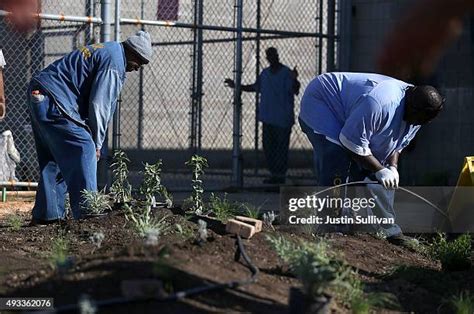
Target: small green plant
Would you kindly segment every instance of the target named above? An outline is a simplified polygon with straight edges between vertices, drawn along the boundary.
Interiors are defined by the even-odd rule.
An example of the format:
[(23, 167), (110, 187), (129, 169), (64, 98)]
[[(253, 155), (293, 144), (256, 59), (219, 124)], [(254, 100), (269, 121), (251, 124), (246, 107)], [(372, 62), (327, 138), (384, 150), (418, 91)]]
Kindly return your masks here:
[(225, 222), (230, 219), (238, 213), (238, 205), (232, 202), (227, 199), (227, 194), (225, 193), (223, 198), (220, 198), (213, 193), (211, 193), (208, 206), (209, 210), (213, 213), (218, 220)]
[(167, 191), (166, 187), (162, 185), (161, 180), (162, 164), (163, 164), (161, 159), (154, 164), (150, 164), (146, 163), (144, 167), (144, 179), (141, 185), (140, 190), (141, 194), (145, 196), (146, 200), (152, 204), (152, 208), (156, 206), (156, 202), (155, 195), (161, 195), (164, 199), (168, 207), (172, 207), (173, 202), (171, 194)]
[(49, 255), (49, 258), (51, 266), (61, 272), (64, 272), (72, 266), (72, 259), (69, 255), (69, 241), (63, 232), (60, 232), (57, 237), (54, 238), (52, 244), (52, 248)]
[(329, 289), (343, 286), (349, 288), (348, 278), (352, 271), (346, 264), (329, 253), (329, 245), (326, 240), (321, 239), (316, 243), (301, 241), (297, 243), (292, 242), (281, 236), (267, 236), (268, 240), (279, 256), (289, 267), (292, 273), (302, 282), (304, 291), (308, 297), (315, 299), (320, 296), (324, 295)]
[(89, 241), (98, 249), (100, 249), (103, 241), (105, 238), (105, 236), (103, 232), (99, 231), (100, 232), (95, 232), (89, 237)]
[(474, 295), (471, 295), (469, 292), (465, 291), (457, 295), (452, 296), (452, 297), (444, 302), (445, 303), (449, 304), (454, 311), (453, 313), (460, 314), (470, 314), (474, 313)]
[(199, 219), (198, 222), (199, 229), (198, 230), (197, 242), (200, 244), (207, 242), (208, 237), (207, 224), (204, 220)]
[(168, 228), (166, 221), (166, 216), (158, 220), (152, 214), (152, 210), (150, 204), (146, 202), (147, 203), (143, 204), (138, 203), (129, 205), (130, 204), (125, 204), (125, 216), (127, 220), (132, 222), (136, 231), (137, 231), (140, 236), (150, 238), (157, 237), (165, 232)]
[(111, 199), (105, 192), (105, 187), (103, 191), (92, 191), (84, 190), (81, 192), (82, 196), (82, 201), (81, 205), (86, 214), (93, 215), (99, 215), (103, 214), (107, 211), (113, 210), (110, 204)]
[(94, 314), (98, 312), (97, 307), (94, 301), (89, 295), (84, 294), (79, 298), (78, 305), (79, 313), (82, 314)]
[(184, 226), (180, 224), (175, 224), (176, 230), (179, 235), (185, 240), (187, 240), (193, 237), (194, 236), (194, 232), (193, 228), (189, 227), (190, 226), (184, 225)]
[(244, 215), (250, 218), (256, 219), (260, 219), (261, 209), (262, 206), (257, 207), (251, 204), (247, 203), (243, 203), (241, 206), (244, 211)]
[(448, 241), (445, 234), (439, 233), (430, 246), (429, 251), (432, 257), (440, 261), (444, 271), (455, 271), (466, 270), (471, 267), (471, 236), (467, 234), (462, 235), (453, 241)]
[(263, 222), (265, 226), (272, 228), (272, 230), (276, 230), (275, 229), (273, 226), (273, 222), (274, 222), (276, 218), (276, 213), (275, 215), (274, 211), (270, 211), (263, 214)]
[(7, 216), (6, 221), (7, 225), (11, 231), (20, 231), (23, 224), (23, 220), (21, 216), (17, 213), (13, 214), (11, 214)]
[(111, 164), (112, 172), (114, 177), (114, 181), (111, 186), (110, 191), (113, 197), (115, 203), (124, 203), (128, 202), (132, 199), (131, 194), (132, 187), (128, 181), (129, 170), (128, 169), (128, 165), (130, 162), (124, 151), (118, 150), (114, 154), (113, 159), (113, 163)]
[(200, 177), (204, 174), (204, 168), (210, 167), (209, 166), (206, 158), (201, 156), (195, 155), (185, 164), (192, 168), (193, 177), (192, 182), (192, 186), (193, 190), (192, 197), (193, 205), (191, 209), (195, 214), (200, 215), (203, 213), (204, 206), (203, 205), (203, 192), (204, 194), (203, 182)]

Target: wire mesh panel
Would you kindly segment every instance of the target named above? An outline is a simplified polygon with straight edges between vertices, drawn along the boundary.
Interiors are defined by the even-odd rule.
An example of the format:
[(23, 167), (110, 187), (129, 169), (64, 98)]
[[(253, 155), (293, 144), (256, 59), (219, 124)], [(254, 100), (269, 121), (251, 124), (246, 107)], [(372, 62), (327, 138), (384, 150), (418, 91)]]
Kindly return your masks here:
[[(34, 140), (30, 124), (27, 100), (27, 88), (32, 77), (39, 71), (57, 59), (77, 48), (91, 41), (98, 40), (99, 29), (88, 24), (62, 21), (44, 20), (39, 21), (37, 30), (27, 33), (15, 31), (9, 26), (4, 17), (0, 17), (0, 47), (3, 51), (7, 65), (4, 71), (5, 88), (7, 112), (5, 119), (0, 122), (0, 131), (11, 130), (15, 139), (15, 143), (21, 155), (21, 161), (17, 167), (17, 176), (20, 181), (37, 181), (39, 177)], [(42, 13), (61, 15), (60, 14), (83, 17), (92, 15), (96, 12), (100, 12), (98, 1), (80, 0), (59, 1), (53, 0), (42, 0)]]
[[(128, 151), (137, 167), (144, 161), (152, 161), (162, 157), (164, 163), (164, 181), (173, 189), (188, 188), (189, 172), (183, 164), (194, 153), (199, 153), (209, 159), (210, 167), (206, 175), (207, 187), (219, 189), (231, 185), (234, 135), (234, 91), (223, 83), (226, 78), (233, 78), (235, 71), (237, 32), (237, 0), (216, 1), (204, 0), (145, 0), (139, 1), (123, 0), (121, 17), (153, 21), (164, 19), (172, 21), (161, 25), (127, 25), (121, 29), (123, 38), (142, 28), (150, 32), (154, 40), (155, 54), (154, 60), (140, 74), (130, 75), (122, 97), (124, 101), (121, 117), (121, 146)], [(335, 16), (328, 16), (331, 0), (310, 1), (306, 0), (287, 1), (283, 0), (261, 1), (244, 1), (243, 9), (242, 84), (251, 84), (256, 82), (260, 72), (269, 65), (265, 57), (265, 50), (271, 46), (278, 49), (282, 63), (293, 69), (297, 69), (302, 88), (295, 98), (295, 116), (299, 115), (299, 103), (305, 87), (314, 76), (328, 69), (328, 42), (335, 42), (335, 36), (328, 39), (331, 24), (336, 25)], [(262, 178), (269, 175), (268, 167), (262, 148), (262, 128), (256, 117), (260, 97), (254, 93), (243, 93), (241, 97), (242, 111), (241, 145), (243, 162), (244, 182), (246, 186), (262, 185)], [(295, 182), (313, 179), (311, 145), (295, 123), (292, 130), (290, 144), (288, 176)]]

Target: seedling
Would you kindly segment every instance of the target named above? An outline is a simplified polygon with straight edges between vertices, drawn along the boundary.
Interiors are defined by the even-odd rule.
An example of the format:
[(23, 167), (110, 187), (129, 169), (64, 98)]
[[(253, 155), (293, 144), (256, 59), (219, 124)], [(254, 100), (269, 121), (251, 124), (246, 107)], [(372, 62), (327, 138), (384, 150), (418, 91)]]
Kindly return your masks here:
[(197, 242), (200, 244), (206, 242), (208, 237), (207, 224), (206, 222), (200, 219), (198, 221), (199, 230), (198, 228), (198, 235)]
[(130, 161), (124, 152), (118, 149), (114, 154), (113, 158), (113, 162), (111, 166), (113, 175), (114, 177), (114, 181), (111, 186), (110, 191), (113, 196), (115, 203), (127, 203), (132, 199), (131, 194), (132, 187), (128, 181), (129, 170), (128, 169), (128, 165)]
[(82, 294), (78, 302), (79, 313), (82, 314), (93, 314), (97, 313), (97, 307), (94, 302), (88, 295)]
[(69, 241), (62, 232), (57, 237), (53, 239), (52, 245), (52, 249), (49, 256), (50, 262), (52, 267), (56, 269), (61, 273), (66, 272), (72, 265), (72, 257), (69, 256)]
[(469, 234), (465, 234), (457, 238), (456, 240), (448, 242), (445, 234), (438, 234), (436, 238), (430, 247), (429, 251), (434, 258), (440, 260), (443, 271), (455, 271), (466, 270), (471, 267), (471, 237)]
[(177, 233), (180, 235), (186, 240), (192, 238), (194, 235), (194, 231), (191, 227), (184, 225), (186, 226), (180, 225), (182, 224), (177, 224), (175, 225)]
[(15, 214), (7, 215), (6, 222), (8, 226), (11, 231), (20, 231), (23, 224), (23, 220), (21, 216), (17, 213)]
[(146, 229), (144, 235), (144, 244), (147, 246), (157, 246), (159, 242), (160, 230), (158, 229)]
[(227, 194), (224, 194), (224, 197), (222, 199), (212, 193), (210, 196), (209, 205), (209, 209), (215, 216), (219, 221), (225, 222), (233, 217), (238, 211), (238, 205), (232, 202), (227, 199)]
[(268, 236), (267, 238), (279, 256), (289, 267), (291, 271), (302, 282), (304, 291), (308, 297), (315, 299), (323, 295), (330, 288), (348, 286), (348, 279), (352, 270), (344, 263), (336, 259), (335, 256), (330, 255), (328, 250), (329, 246), (327, 242), (321, 239), (319, 242), (315, 243), (304, 241), (297, 243), (292, 242), (281, 236)]
[(168, 207), (172, 207), (173, 203), (171, 194), (167, 191), (166, 187), (161, 184), (162, 160), (160, 159), (154, 164), (150, 164), (146, 163), (144, 173), (144, 179), (140, 188), (140, 192), (146, 199), (146, 200), (152, 204), (152, 208), (156, 206), (156, 202), (155, 195), (161, 195), (164, 199)]
[(246, 216), (250, 218), (257, 219), (261, 218), (260, 217), (261, 211), (261, 207), (263, 206), (255, 207), (254, 205), (247, 203), (245, 203), (241, 205), (244, 210)]
[(128, 221), (132, 221), (135, 229), (140, 236), (144, 237), (148, 235), (153, 235), (157, 236), (164, 233), (167, 228), (166, 216), (158, 220), (153, 217), (150, 203), (146, 203), (144, 204), (125, 204), (126, 218)]
[(110, 199), (109, 195), (105, 194), (105, 187), (103, 191), (92, 191), (84, 190), (81, 192), (82, 196), (82, 201), (81, 205), (86, 214), (93, 215), (101, 215), (108, 211), (112, 210), (110, 203), (111, 199)]
[(100, 249), (103, 241), (105, 238), (105, 237), (104, 233), (100, 232), (94, 232), (89, 238), (90, 242), (98, 249)]
[(274, 230), (276, 229), (273, 226), (273, 222), (275, 221), (276, 217), (274, 211), (270, 211), (272, 212), (267, 212), (263, 214), (263, 221), (264, 225), (270, 227)]
[(461, 314), (470, 314), (474, 313), (474, 295), (471, 295), (469, 292), (465, 291), (453, 296), (448, 300), (444, 303), (447, 303), (451, 306), (454, 311), (454, 313)]
[(209, 166), (206, 158), (197, 155), (193, 155), (186, 165), (192, 168), (193, 175), (192, 184), (193, 191), (192, 195), (192, 199), (193, 205), (191, 209), (194, 213), (198, 215), (202, 215), (204, 207), (203, 204), (203, 192), (204, 194), (203, 182), (200, 177), (204, 174), (204, 168), (210, 167)]

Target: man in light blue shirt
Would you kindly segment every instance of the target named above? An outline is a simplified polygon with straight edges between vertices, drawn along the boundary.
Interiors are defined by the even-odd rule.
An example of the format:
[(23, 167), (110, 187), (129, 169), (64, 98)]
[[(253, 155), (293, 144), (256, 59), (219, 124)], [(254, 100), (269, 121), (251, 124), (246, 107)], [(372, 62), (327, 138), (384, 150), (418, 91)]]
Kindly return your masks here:
[[(268, 167), (272, 176), (263, 183), (276, 184), (284, 183), (288, 166), (288, 153), (291, 130), (294, 123), (294, 96), (299, 93), (300, 84), (297, 79), (297, 73), (296, 68), (292, 70), (286, 66), (280, 63), (277, 48), (271, 47), (266, 50), (266, 56), (270, 66), (262, 71), (256, 83), (248, 85), (242, 85), (242, 91), (249, 92), (260, 92), (260, 105), (258, 109), (258, 120), (263, 123), (263, 148)], [(226, 78), (225, 83), (230, 87), (234, 88), (234, 82)]]
[[(314, 147), (314, 160), (319, 186), (330, 186), (349, 181), (360, 181), (373, 174), (387, 191), (381, 195), (380, 191), (373, 193), (379, 196), (378, 200), (382, 216), (395, 217), (393, 210), (394, 189), (398, 188), (399, 176), (397, 169), (399, 155), (415, 136), (421, 126), (433, 120), (442, 109), (444, 101), (436, 89), (430, 86), (414, 86), (387, 76), (364, 73), (326, 73), (315, 78), (308, 86), (302, 99), (299, 119), (301, 127)], [(394, 243), (404, 238), (398, 225), (385, 226), (385, 232)], [(372, 191), (379, 189), (379, 185), (368, 185)]]
[(115, 112), (117, 99), (125, 81), (126, 72), (137, 71), (141, 66), (150, 62), (153, 54), (150, 35), (142, 30), (122, 43), (110, 42), (83, 47), (56, 61), (33, 78), (28, 91), (29, 105), (40, 170), (40, 179), (33, 213), (33, 223), (40, 224), (64, 219), (66, 214), (64, 206), (66, 192), (69, 192), (72, 215), (76, 219), (84, 218), (84, 214), (81, 208), (81, 190), (97, 191), (97, 162), (106, 134), (108, 124)]

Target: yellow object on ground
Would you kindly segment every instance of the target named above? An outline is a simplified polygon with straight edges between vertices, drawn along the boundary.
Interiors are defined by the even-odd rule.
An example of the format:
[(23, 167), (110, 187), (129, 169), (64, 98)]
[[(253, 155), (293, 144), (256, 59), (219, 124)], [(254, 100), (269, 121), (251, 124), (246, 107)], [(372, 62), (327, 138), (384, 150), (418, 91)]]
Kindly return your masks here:
[(462, 169), (455, 189), (448, 208), (448, 214), (451, 224), (451, 231), (457, 233), (474, 232), (474, 156), (469, 157), (465, 157)]

